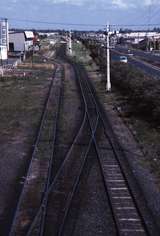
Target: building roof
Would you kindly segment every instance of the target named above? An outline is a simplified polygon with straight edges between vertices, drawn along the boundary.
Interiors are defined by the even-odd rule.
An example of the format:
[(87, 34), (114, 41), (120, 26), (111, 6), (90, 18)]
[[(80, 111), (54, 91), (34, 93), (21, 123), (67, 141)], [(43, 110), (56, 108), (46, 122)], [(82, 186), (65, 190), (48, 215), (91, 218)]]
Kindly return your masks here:
[(24, 34), (26, 39), (33, 39), (34, 37), (34, 33), (31, 31), (10, 31), (9, 34)]
[(25, 36), (27, 39), (34, 38), (34, 33), (31, 31), (24, 31), (25, 35)]

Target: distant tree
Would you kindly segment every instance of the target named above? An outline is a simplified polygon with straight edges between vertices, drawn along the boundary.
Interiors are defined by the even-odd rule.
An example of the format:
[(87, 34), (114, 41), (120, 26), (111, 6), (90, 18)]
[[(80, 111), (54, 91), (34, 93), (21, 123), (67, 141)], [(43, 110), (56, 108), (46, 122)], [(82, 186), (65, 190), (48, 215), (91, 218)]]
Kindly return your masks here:
[(119, 32), (122, 33), (130, 33), (134, 31), (130, 29), (124, 29), (120, 28)]
[(154, 27), (153, 30), (154, 31), (159, 33), (160, 32), (160, 28), (158, 27)]

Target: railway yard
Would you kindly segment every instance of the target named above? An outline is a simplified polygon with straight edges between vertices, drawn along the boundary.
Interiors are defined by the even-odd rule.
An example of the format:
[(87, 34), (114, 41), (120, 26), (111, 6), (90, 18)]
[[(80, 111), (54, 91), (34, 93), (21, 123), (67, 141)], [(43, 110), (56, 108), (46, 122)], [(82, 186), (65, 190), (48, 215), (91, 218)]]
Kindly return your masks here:
[[(160, 166), (154, 171), (144, 152), (141, 140), (137, 141), (135, 127), (127, 122), (122, 111), (118, 109), (122, 99), (119, 93), (114, 88), (112, 93), (106, 94), (104, 79), (97, 66), (89, 55), (88, 51), (79, 43), (75, 41), (73, 47), (73, 57), (67, 55), (66, 50), (67, 45), (63, 43), (47, 49), (42, 48), (34, 57), (34, 62), (27, 61), (18, 66), (18, 73), (23, 72), (19, 78), (17, 73), (13, 78), (9, 76), (6, 80), (1, 77), (0, 82), (0, 88), (1, 104), (0, 111), (2, 115), (0, 123), (1, 128), (0, 145), (1, 156), (0, 163), (0, 187), (2, 191), (0, 198), (0, 236), (68, 236), (72, 235), (77, 236), (160, 236), (160, 179), (159, 175)], [(156, 168), (160, 162), (156, 162)], [(149, 164), (144, 165), (145, 161)]]

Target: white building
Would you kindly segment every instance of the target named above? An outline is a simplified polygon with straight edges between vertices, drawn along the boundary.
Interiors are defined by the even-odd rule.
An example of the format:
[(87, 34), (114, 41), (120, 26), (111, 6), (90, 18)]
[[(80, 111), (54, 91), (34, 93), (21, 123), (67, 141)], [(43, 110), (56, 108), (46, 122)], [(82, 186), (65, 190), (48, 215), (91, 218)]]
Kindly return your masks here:
[(14, 52), (26, 52), (31, 50), (33, 46), (33, 43), (34, 35), (32, 31), (24, 31), (22, 32), (10, 32), (9, 35), (9, 51)]
[(6, 19), (0, 19), (0, 60), (7, 60), (8, 58), (8, 50), (9, 44), (8, 29), (8, 20)]

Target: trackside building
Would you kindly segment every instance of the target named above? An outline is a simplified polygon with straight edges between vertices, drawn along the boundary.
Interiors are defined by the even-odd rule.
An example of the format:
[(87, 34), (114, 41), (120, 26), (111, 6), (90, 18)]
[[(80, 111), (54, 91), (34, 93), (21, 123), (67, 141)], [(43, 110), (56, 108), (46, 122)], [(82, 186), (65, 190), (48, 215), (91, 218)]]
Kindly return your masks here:
[(33, 43), (34, 35), (32, 31), (24, 31), (20, 32), (10, 32), (9, 35), (9, 51), (12, 52), (27, 52), (31, 50), (32, 50), (33, 46)]

